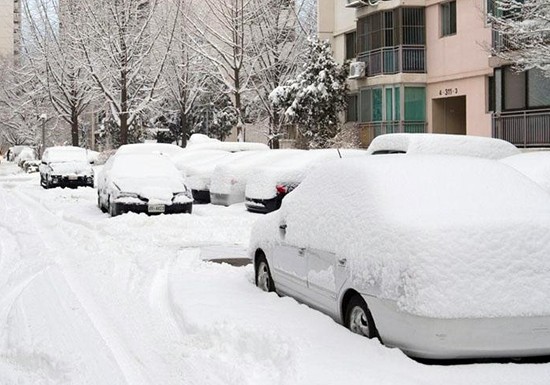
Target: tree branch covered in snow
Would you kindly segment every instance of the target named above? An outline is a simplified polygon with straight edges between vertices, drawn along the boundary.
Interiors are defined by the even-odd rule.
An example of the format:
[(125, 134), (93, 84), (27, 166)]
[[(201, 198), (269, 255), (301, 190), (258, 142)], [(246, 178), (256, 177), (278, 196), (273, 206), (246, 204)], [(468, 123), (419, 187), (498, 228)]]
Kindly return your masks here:
[(493, 50), (493, 54), (507, 61), (513, 62), (518, 70), (525, 70), (535, 68), (541, 69), (546, 75), (550, 77), (550, 2), (546, 0), (496, 0), (494, 10), (489, 15), (489, 19), (492, 23), (494, 29), (500, 36), (500, 43)]

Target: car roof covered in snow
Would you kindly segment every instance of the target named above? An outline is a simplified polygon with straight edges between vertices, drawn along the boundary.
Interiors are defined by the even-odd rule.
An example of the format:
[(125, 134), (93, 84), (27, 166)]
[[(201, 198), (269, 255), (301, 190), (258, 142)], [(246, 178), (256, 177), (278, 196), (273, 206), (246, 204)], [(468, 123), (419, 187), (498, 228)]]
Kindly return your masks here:
[(128, 144), (120, 146), (116, 153), (117, 155), (124, 154), (160, 154), (165, 155), (171, 158), (177, 156), (183, 152), (182, 148), (176, 145), (164, 143), (139, 143), (135, 144)]
[(402, 152), (411, 155), (427, 154), (428, 155), (457, 155), (477, 157), (489, 159), (499, 159), (517, 154), (521, 151), (509, 142), (499, 139), (467, 135), (433, 134), (417, 134), (399, 133), (397, 134), (389, 134), (377, 136), (371, 143), (366, 151), (370, 154), (378, 154), (392, 152)]

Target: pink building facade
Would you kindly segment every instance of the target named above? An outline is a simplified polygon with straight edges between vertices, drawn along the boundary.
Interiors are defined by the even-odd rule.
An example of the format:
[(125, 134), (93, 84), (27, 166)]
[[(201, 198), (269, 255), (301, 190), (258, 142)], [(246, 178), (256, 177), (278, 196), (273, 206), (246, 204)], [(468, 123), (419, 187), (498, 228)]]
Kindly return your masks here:
[(336, 58), (341, 62), (350, 60), (350, 83), (351, 94), (345, 120), (357, 123), (363, 132), (362, 139), (365, 145), (376, 135), (394, 132), (421, 132), (471, 135), (502, 138), (522, 147), (550, 145), (550, 81), (534, 71), (517, 75), (506, 64), (491, 59), (490, 50), (499, 42), (487, 21), (487, 12), (491, 11), (491, 0), (319, 0), (319, 36), (331, 40)]

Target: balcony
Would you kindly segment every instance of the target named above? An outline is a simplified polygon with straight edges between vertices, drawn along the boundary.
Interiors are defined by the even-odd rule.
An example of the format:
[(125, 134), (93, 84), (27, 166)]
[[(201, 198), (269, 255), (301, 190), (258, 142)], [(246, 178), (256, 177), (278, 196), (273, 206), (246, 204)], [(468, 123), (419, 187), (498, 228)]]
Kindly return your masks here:
[(361, 53), (358, 55), (357, 60), (367, 63), (367, 77), (379, 75), (388, 75), (400, 73), (426, 73), (425, 46), (409, 45), (401, 45), (403, 46), (387, 47), (383, 48)]
[(498, 114), (493, 114), (492, 134), (494, 138), (506, 140), (519, 147), (550, 147), (550, 109), (543, 109), (539, 110), (534, 110), (515, 112), (505, 112)]

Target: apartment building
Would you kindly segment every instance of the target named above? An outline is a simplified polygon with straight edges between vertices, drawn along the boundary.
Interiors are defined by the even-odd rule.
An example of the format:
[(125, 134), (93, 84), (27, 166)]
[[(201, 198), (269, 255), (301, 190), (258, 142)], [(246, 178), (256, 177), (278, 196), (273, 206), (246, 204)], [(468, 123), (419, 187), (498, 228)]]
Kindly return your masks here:
[(21, 19), (21, 4), (20, 0), (0, 0), (0, 57), (10, 58), (17, 57), (20, 47)]
[(550, 81), (537, 71), (515, 74), (509, 65), (490, 58), (490, 49), (500, 42), (485, 17), (492, 0), (368, 0), (319, 0), (319, 36), (332, 42), (335, 55), (340, 62), (351, 60), (349, 85), (352, 91), (345, 120), (359, 123), (362, 143), (366, 146), (375, 135), (394, 132), (463, 134), (502, 138), (520, 146), (550, 145)]

